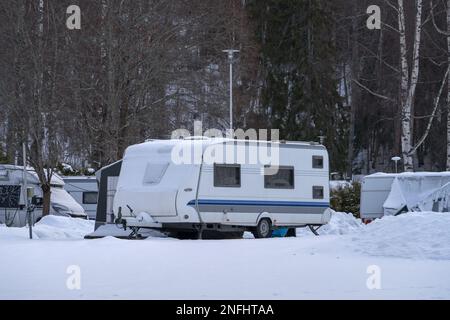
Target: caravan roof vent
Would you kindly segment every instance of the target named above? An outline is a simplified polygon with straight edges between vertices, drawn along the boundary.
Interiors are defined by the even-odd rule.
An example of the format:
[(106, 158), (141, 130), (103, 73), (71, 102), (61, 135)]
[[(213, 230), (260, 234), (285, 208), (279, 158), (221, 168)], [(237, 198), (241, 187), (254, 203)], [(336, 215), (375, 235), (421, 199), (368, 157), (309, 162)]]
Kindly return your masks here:
[(209, 138), (205, 136), (187, 136), (189, 137), (184, 137), (185, 140), (209, 140)]

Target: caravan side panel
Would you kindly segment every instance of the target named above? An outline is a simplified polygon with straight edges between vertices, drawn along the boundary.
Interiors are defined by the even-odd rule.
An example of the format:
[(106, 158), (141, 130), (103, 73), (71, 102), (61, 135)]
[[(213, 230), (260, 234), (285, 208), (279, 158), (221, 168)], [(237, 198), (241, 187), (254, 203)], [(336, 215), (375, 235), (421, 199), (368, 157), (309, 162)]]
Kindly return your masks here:
[(362, 182), (361, 189), (360, 212), (361, 218), (366, 219), (373, 219), (382, 217), (384, 213), (383, 205), (388, 196), (390, 192), (392, 183), (395, 177), (392, 175), (380, 176), (374, 175), (364, 177)]
[[(202, 172), (202, 178), (200, 183), (199, 202), (199, 208), (205, 223), (219, 223), (231, 225), (255, 226), (263, 214), (268, 214), (275, 226), (282, 226), (312, 224), (322, 224), (328, 222), (329, 216), (325, 212), (329, 205), (329, 193), (328, 156), (325, 148), (316, 146), (284, 144), (280, 144), (279, 153), (279, 165), (293, 171), (294, 177), (293, 187), (283, 188), (269, 188), (265, 186), (264, 165), (260, 164), (240, 164), (240, 186), (228, 187), (217, 186), (214, 182), (215, 168), (213, 164), (204, 164)], [(313, 157), (321, 157), (323, 165), (319, 168), (313, 168)], [(313, 188), (322, 189), (322, 198), (313, 197)], [(245, 148), (242, 143), (237, 148)], [(194, 205), (194, 199), (189, 204)]]

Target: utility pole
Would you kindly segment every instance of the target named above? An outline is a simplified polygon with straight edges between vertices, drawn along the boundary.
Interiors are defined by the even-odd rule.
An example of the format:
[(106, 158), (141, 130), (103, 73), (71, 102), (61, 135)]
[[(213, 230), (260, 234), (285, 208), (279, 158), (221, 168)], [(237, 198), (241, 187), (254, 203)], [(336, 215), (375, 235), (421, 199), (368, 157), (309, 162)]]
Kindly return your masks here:
[(233, 67), (233, 61), (234, 53), (240, 52), (238, 51), (240, 50), (232, 49), (228, 49), (226, 50), (221, 50), (226, 53), (227, 53), (229, 62), (229, 106), (230, 126), (230, 134), (232, 133), (233, 129), (233, 99), (232, 101), (233, 95), (232, 87)]
[(28, 196), (27, 175), (27, 162), (26, 147), (24, 142), (23, 145), (23, 186), (24, 192), (23, 190), (26, 215), (28, 223), (29, 229), (29, 238), (32, 239), (32, 225), (31, 212), (29, 209)]

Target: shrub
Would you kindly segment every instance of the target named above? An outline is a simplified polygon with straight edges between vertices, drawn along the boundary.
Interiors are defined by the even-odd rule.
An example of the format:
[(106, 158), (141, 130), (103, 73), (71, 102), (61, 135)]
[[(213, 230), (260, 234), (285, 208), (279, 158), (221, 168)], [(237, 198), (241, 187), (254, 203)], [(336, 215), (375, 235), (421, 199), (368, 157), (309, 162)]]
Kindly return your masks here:
[(331, 190), (330, 203), (331, 208), (336, 211), (341, 212), (349, 212), (353, 214), (356, 218), (360, 218), (360, 200), (361, 184), (358, 182), (352, 182), (351, 185), (340, 186), (337, 188)]

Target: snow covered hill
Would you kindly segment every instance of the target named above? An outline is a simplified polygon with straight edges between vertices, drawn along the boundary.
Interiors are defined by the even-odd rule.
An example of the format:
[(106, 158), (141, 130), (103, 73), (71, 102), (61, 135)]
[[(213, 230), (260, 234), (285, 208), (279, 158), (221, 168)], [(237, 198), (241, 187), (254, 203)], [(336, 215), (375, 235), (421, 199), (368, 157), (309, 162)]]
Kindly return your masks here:
[[(386, 217), (366, 226), (349, 214), (335, 213), (329, 225), (320, 230), (321, 236), (315, 237), (305, 229), (299, 229), (297, 238), (248, 239), (234, 240), (178, 240), (170, 238), (153, 237), (140, 241), (121, 240), (110, 237), (94, 240), (83, 240), (82, 235), (92, 232), (93, 222), (59, 217), (45, 217), (34, 229), (36, 240), (27, 240), (27, 228), (8, 228), (0, 225), (0, 299), (24, 298), (29, 299), (41, 298), (86, 299), (100, 298), (151, 299), (309, 299), (315, 298), (392, 299), (404, 298), (450, 299), (450, 214), (428, 212), (406, 214), (396, 217)], [(81, 289), (69, 290), (66, 284), (71, 275), (71, 266), (79, 267)], [(371, 278), (373, 270), (379, 270), (380, 289), (368, 289), (367, 283)]]

